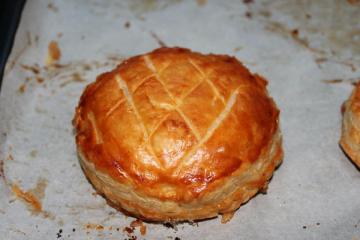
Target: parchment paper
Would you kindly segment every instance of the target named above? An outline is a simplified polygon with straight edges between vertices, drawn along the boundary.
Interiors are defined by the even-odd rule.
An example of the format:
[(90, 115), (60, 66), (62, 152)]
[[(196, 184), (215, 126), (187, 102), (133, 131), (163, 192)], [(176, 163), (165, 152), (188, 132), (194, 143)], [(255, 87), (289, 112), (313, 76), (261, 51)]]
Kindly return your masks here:
[[(26, 3), (12, 52), (7, 65), (0, 98), (0, 239), (125, 239), (133, 237), (139, 239), (258, 239), (360, 239), (360, 172), (344, 154), (338, 146), (341, 124), (340, 106), (351, 92), (353, 82), (360, 78), (360, 5), (354, 1), (249, 1), (139, 1), (93, 0), (61, 1), (33, 0)], [(103, 198), (97, 195), (82, 173), (77, 159), (71, 122), (78, 99), (84, 87), (95, 79), (97, 74), (111, 69), (124, 58), (149, 51), (162, 45), (187, 47), (197, 51), (235, 55), (253, 71), (261, 74), (269, 80), (269, 90), (281, 110), (281, 126), (284, 138), (285, 160), (273, 177), (266, 195), (260, 194), (239, 209), (228, 224), (220, 224), (220, 218), (200, 222), (196, 225), (178, 224), (177, 230), (158, 224), (145, 223), (147, 230), (146, 235), (141, 235), (137, 227), (133, 233), (122, 232), (133, 220), (108, 206)], [(62, 55), (58, 65), (45, 68), (45, 59), (50, 41), (57, 41)], [(35, 209), (29, 195), (35, 197), (41, 204), (41, 211)]]

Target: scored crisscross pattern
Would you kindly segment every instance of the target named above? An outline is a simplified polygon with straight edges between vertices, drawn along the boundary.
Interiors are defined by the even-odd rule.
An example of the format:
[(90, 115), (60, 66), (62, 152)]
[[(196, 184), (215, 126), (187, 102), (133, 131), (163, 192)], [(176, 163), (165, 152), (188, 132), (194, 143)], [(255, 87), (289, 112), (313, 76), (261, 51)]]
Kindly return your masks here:
[(116, 69), (86, 89), (83, 97), (86, 101), (80, 103), (88, 123), (83, 129), (91, 129), (92, 143), (83, 141), (83, 145), (101, 146), (106, 155), (96, 161), (110, 165), (112, 161), (117, 161), (118, 170), (124, 174), (132, 172), (142, 181), (155, 181), (160, 176), (181, 176), (191, 182), (210, 181), (216, 177), (229, 174), (246, 161), (253, 161), (259, 154), (260, 149), (265, 146), (276, 129), (277, 110), (270, 98), (266, 95), (265, 82), (259, 76), (254, 76), (234, 58), (216, 55), (203, 55), (180, 49), (165, 49), (128, 59)]
[[(210, 138), (212, 134), (226, 117), (236, 100), (237, 90), (234, 90), (228, 103), (225, 102), (225, 98), (221, 95), (214, 84), (210, 81), (206, 75), (195, 62), (188, 58), (187, 61), (201, 76), (201, 80), (196, 83), (181, 97), (175, 97), (168, 88), (161, 78), (161, 71), (158, 71), (154, 65), (149, 55), (145, 55), (143, 58), (147, 66), (151, 71), (151, 75), (146, 77), (141, 81), (140, 86), (152, 76), (160, 83), (166, 93), (174, 104), (171, 111), (168, 112), (161, 120), (157, 122), (154, 128), (151, 132), (146, 128), (142, 117), (133, 99), (132, 94), (129, 90), (125, 81), (122, 79), (121, 74), (115, 76), (117, 82), (120, 90), (124, 92), (124, 99), (120, 99), (118, 103), (114, 106), (118, 107), (125, 99), (131, 107), (142, 129), (146, 144), (150, 144), (151, 153), (156, 160), (160, 163), (163, 162), (157, 159), (159, 158), (154, 153), (149, 139), (156, 131), (160, 125), (164, 123), (171, 113), (172, 111), (176, 111), (181, 117), (197, 140), (197, 144), (189, 151), (185, 155), (183, 159), (184, 160), (188, 159), (204, 142)], [(216, 98), (217, 98), (223, 103), (224, 107), (217, 117), (213, 119), (212, 124), (208, 127), (203, 137), (187, 116), (181, 109), (184, 99), (194, 92), (198, 86), (206, 81)], [(112, 108), (106, 115), (110, 114), (116, 109)], [(177, 168), (177, 169), (181, 167), (180, 163)], [(165, 69), (172, 65), (170, 64)], [(198, 106), (194, 106), (195, 109)]]

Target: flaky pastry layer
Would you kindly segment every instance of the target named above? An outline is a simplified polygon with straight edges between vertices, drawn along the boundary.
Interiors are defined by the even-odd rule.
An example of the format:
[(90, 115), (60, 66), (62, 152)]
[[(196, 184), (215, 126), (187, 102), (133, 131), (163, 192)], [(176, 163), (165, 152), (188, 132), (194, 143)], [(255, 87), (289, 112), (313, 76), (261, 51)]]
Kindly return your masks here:
[(266, 185), (276, 166), (280, 163), (282, 155), (281, 137), (278, 120), (279, 112), (266, 90), (267, 81), (257, 74), (252, 74), (235, 58), (223, 55), (205, 55), (180, 48), (161, 48), (149, 53), (128, 59), (111, 72), (100, 75), (97, 80), (86, 88), (77, 107), (74, 122), (77, 134), (76, 141), (84, 171), (97, 190), (102, 193), (112, 202), (133, 215), (154, 221), (173, 221), (203, 219), (215, 216), (220, 213), (231, 213)]
[(360, 169), (360, 87), (358, 84), (353, 91), (349, 99), (344, 103), (343, 108), (343, 112), (342, 133), (340, 143), (341, 146), (346, 153)]
[(233, 213), (242, 204), (246, 202), (260, 190), (266, 190), (268, 182), (272, 175), (274, 170), (281, 162), (283, 157), (281, 134), (278, 132), (269, 146), (255, 164), (247, 167), (246, 171), (242, 171), (236, 172), (231, 176), (226, 179), (221, 180), (221, 184), (213, 191), (207, 193), (200, 197), (189, 202), (183, 202), (168, 200), (166, 201), (151, 197), (136, 191), (136, 186), (132, 186), (131, 183), (120, 183), (107, 174), (100, 171), (95, 168), (94, 164), (86, 160), (83, 155), (79, 151), (80, 161), (81, 165), (86, 175), (98, 192), (106, 196), (109, 201), (120, 209), (124, 210), (136, 217), (145, 219), (145, 220), (170, 222), (205, 219), (217, 216), (219, 214)]

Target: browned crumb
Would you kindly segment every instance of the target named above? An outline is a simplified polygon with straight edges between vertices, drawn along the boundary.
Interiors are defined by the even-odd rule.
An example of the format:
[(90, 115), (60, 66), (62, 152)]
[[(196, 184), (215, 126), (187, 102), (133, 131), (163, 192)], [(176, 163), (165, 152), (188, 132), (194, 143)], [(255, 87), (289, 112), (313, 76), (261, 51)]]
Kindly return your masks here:
[(48, 55), (46, 61), (46, 65), (52, 65), (56, 63), (61, 57), (61, 52), (57, 42), (55, 41), (51, 41), (48, 46)]
[(63, 64), (55, 63), (51, 66), (57, 68), (65, 68), (71, 66), (71, 64)]
[(63, 87), (64, 87), (70, 83), (73, 82), (85, 82), (86, 80), (84, 78), (83, 79), (79, 73), (73, 73), (71, 76), (71, 78), (69, 80), (65, 81), (58, 86)]
[(235, 52), (237, 52), (241, 50), (243, 48), (241, 47), (236, 47), (232, 50)]
[(137, 219), (135, 220), (130, 223), (130, 227), (135, 228), (141, 226), (143, 224), (141, 220), (139, 219)]
[(4, 160), (0, 160), (0, 177), (4, 180), (5, 184), (7, 182), (5, 177), (4, 168)]
[(53, 11), (54, 12), (58, 12), (58, 8), (52, 3), (49, 3), (47, 6), (48, 9)]
[(36, 66), (30, 66), (22, 64), (21, 63), (21, 67), (25, 70), (30, 71), (35, 74), (39, 74), (40, 72), (40, 71), (39, 67), (35, 65)]
[(96, 228), (96, 230), (103, 230), (105, 228), (101, 225), (97, 225)]
[(88, 71), (92, 69), (91, 66), (92, 65), (86, 64), (83, 65), (83, 70)]
[(85, 225), (85, 228), (88, 229), (93, 229), (101, 231), (105, 228), (103, 226), (98, 224), (89, 223)]
[(342, 83), (344, 80), (342, 79), (329, 79), (327, 80), (322, 80), (322, 82), (330, 84)]
[(138, 227), (140, 227), (139, 232), (140, 230), (141, 235), (145, 235), (146, 233), (146, 227), (140, 219), (137, 219), (133, 221), (130, 224), (130, 229), (134, 229)]
[(79, 73), (73, 73), (72, 75), (72, 79), (76, 82), (84, 82), (87, 81), (83, 78), (82, 77)]
[(254, 3), (254, 0), (243, 0), (243, 3), (246, 4)]
[(134, 228), (129, 227), (125, 227), (123, 230), (123, 232), (127, 232), (128, 234), (132, 234), (134, 232)]
[(36, 81), (41, 84), (42, 83), (44, 82), (44, 78), (40, 77), (36, 77)]
[(196, 0), (198, 6), (203, 6), (207, 4), (207, 0)]
[(268, 11), (264, 10), (262, 10), (258, 12), (259, 14), (260, 15), (266, 18), (268, 18), (272, 16), (272, 13)]
[(24, 93), (26, 89), (26, 85), (25, 84), (21, 84), (18, 89), (18, 92), (22, 94), (23, 93)]
[(248, 11), (245, 13), (245, 16), (250, 19), (252, 18), (252, 13)]
[(147, 229), (145, 225), (141, 225), (140, 227), (140, 231), (141, 235), (146, 235), (146, 233)]
[(316, 58), (315, 61), (317, 64), (320, 64), (325, 62), (329, 60), (328, 59), (324, 57), (319, 57), (321, 58)]
[(297, 29), (293, 29), (291, 32), (292, 35), (296, 37), (299, 35), (299, 30)]
[(356, 4), (360, 3), (360, 0), (347, 0), (347, 2), (353, 5)]
[(230, 212), (222, 214), (221, 224), (222, 222), (222, 224), (226, 223), (231, 220), (234, 215), (234, 212)]

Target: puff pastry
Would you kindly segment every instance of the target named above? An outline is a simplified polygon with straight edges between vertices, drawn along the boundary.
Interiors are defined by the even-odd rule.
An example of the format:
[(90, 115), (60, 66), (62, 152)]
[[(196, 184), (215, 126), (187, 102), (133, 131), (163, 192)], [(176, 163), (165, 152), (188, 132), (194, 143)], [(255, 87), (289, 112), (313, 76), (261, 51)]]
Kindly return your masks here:
[(221, 214), (228, 216), (246, 202), (260, 190), (266, 188), (275, 168), (282, 162), (282, 139), (279, 127), (279, 111), (266, 89), (267, 81), (259, 75), (250, 73), (236, 58), (223, 55), (205, 55), (181, 48), (159, 48), (152, 52), (127, 59), (112, 71), (100, 75), (95, 82), (87, 86), (81, 97), (75, 116), (76, 142), (81, 164), (86, 175), (98, 192), (102, 193), (110, 202), (127, 213), (144, 220), (171, 222), (211, 218)]
[(357, 84), (354, 89), (349, 99), (344, 103), (343, 108), (342, 136), (341, 137), (340, 144), (342, 148), (345, 152), (360, 169), (360, 85)]

